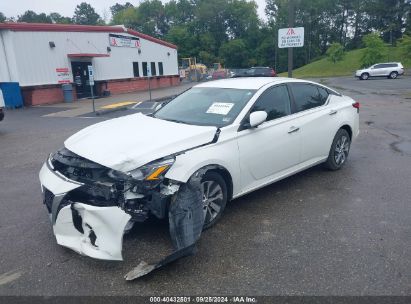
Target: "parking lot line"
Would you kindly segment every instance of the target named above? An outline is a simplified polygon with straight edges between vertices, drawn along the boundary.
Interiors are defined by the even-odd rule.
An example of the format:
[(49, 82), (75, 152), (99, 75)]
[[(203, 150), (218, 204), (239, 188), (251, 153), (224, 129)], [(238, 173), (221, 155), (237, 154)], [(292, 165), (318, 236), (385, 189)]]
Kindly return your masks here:
[(125, 106), (137, 103), (138, 102), (132, 101), (123, 101), (125, 102), (120, 102), (112, 104), (111, 104), (101, 107), (101, 109), (112, 109)]

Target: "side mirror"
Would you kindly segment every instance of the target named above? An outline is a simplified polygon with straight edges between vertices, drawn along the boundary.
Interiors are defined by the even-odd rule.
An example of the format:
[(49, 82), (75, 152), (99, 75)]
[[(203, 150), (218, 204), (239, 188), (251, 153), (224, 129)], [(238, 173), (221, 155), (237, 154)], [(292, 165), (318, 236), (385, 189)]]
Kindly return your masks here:
[(256, 127), (266, 121), (268, 115), (267, 112), (263, 111), (257, 111), (250, 113), (249, 122), (250, 127), (252, 128)]

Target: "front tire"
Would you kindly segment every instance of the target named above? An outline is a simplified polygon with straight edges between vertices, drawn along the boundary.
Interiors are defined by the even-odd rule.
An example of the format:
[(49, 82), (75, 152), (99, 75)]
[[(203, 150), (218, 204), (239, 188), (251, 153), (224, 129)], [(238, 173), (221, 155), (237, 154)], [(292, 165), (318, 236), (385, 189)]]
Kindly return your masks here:
[(203, 202), (203, 207), (205, 219), (203, 229), (207, 229), (214, 225), (221, 217), (226, 205), (227, 201), (227, 186), (225, 180), (220, 176), (222, 175), (212, 171), (208, 171), (203, 177), (201, 183), (201, 187)]
[(392, 79), (396, 79), (398, 77), (398, 73), (396, 72), (392, 72), (389, 74), (389, 78)]
[(335, 136), (332, 144), (330, 149), (328, 158), (325, 164), (326, 167), (331, 170), (334, 171), (341, 169), (346, 162), (349, 153), (351, 142), (350, 137), (348, 133), (345, 129), (339, 129)]
[(368, 80), (369, 78), (369, 74), (367, 73), (362, 73), (360, 77), (362, 81), (363, 80)]

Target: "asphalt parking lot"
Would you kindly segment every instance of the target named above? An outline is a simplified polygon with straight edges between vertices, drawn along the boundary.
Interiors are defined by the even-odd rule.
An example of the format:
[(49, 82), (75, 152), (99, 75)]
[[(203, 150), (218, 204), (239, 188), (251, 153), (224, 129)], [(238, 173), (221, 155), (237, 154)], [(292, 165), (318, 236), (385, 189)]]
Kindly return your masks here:
[[(382, 79), (359, 81), (352, 78), (316, 79), (361, 102), (361, 134), (352, 147), (348, 163), (341, 171), (329, 172), (318, 166), (229, 203), (221, 222), (201, 235), (197, 254), (178, 261), (134, 282), (126, 282), (122, 277), (142, 260), (156, 260), (171, 249), (167, 223), (153, 220), (137, 226), (124, 240), (124, 262), (105, 262), (81, 256), (56, 244), (42, 200), (38, 178), (38, 172), (48, 153), (61, 147), (68, 136), (90, 124), (131, 112), (123, 111), (96, 118), (43, 116), (60, 110), (52, 107), (41, 107), (6, 111), (6, 120), (0, 123), (0, 295), (263, 295), (411, 295), (411, 78), (406, 76), (395, 80)], [(137, 134), (140, 130), (130, 130), (130, 137)]]

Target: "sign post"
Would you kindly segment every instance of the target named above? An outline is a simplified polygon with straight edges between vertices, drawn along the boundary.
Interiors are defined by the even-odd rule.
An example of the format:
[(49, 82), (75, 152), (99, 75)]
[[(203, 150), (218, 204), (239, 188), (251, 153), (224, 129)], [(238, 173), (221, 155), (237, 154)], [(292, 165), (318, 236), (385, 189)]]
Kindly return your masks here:
[(279, 29), (278, 34), (278, 48), (288, 48), (288, 77), (290, 78), (292, 77), (293, 63), (293, 47), (302, 47), (304, 44), (304, 28), (302, 27), (294, 28), (295, 17), (294, 12), (294, 0), (289, 0), (288, 13), (288, 28)]
[(93, 112), (95, 112), (95, 106), (94, 89), (93, 91), (94, 83), (94, 73), (92, 65), (88, 65), (89, 83), (90, 88), (91, 92), (92, 100)]
[(299, 27), (295, 28), (289, 27), (291, 28), (287, 28), (279, 29), (278, 34), (278, 48), (288, 48), (288, 77), (292, 77), (293, 61), (293, 47), (302, 47), (304, 44), (304, 27)]
[(151, 89), (151, 75), (152, 77), (151, 70), (151, 69), (148, 65), (147, 68), (147, 74), (148, 78), (149, 94), (149, 98), (150, 102), (152, 100)]
[[(293, 29), (295, 20), (294, 5), (294, 0), (289, 0), (288, 11), (288, 27)], [(292, 78), (293, 63), (293, 48), (289, 46), (288, 49), (288, 77), (291, 78)]]

